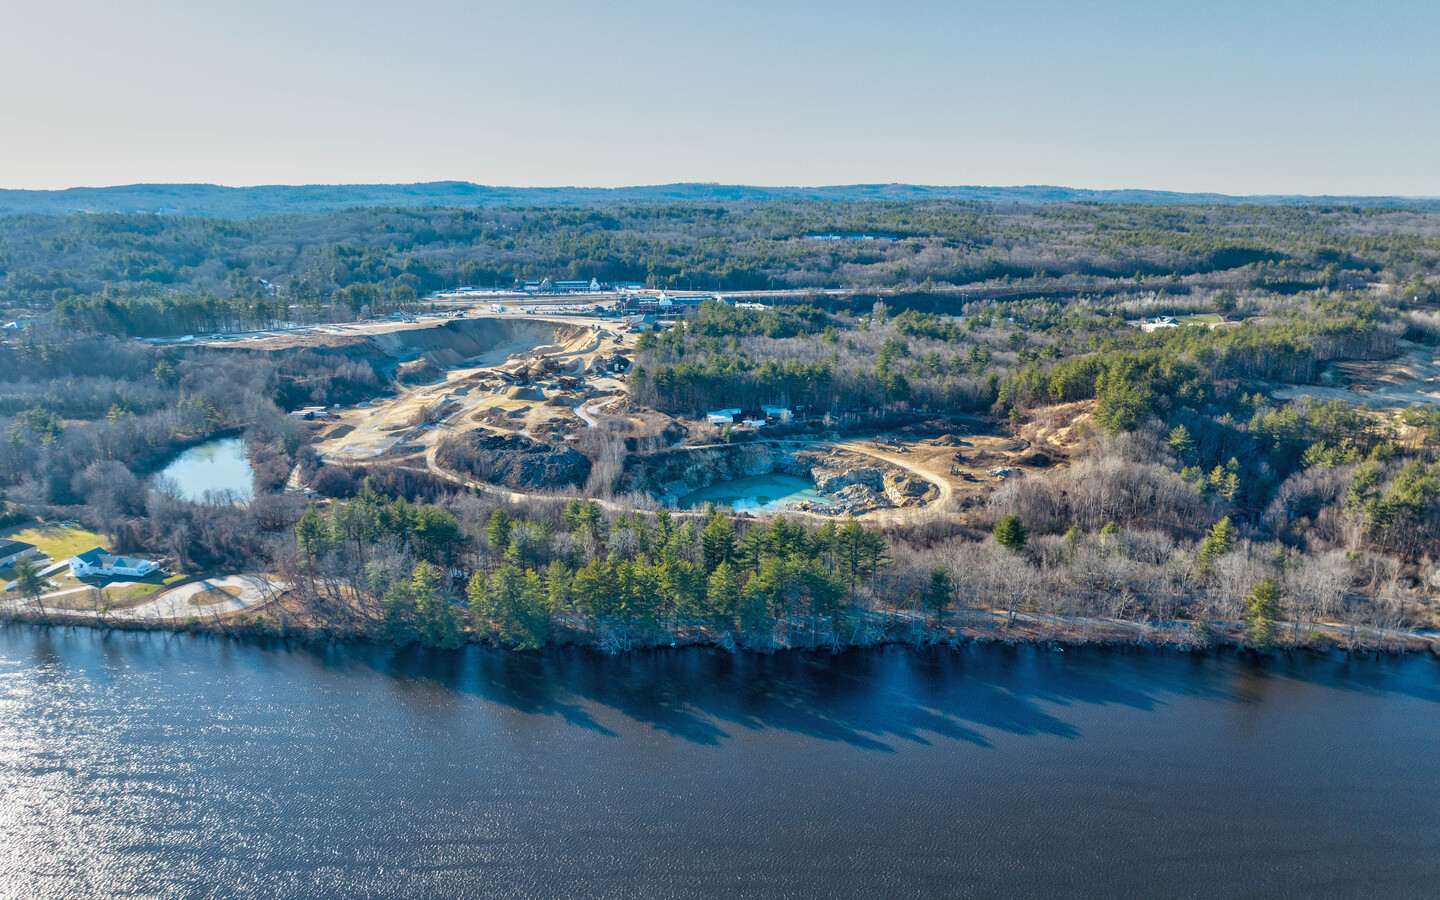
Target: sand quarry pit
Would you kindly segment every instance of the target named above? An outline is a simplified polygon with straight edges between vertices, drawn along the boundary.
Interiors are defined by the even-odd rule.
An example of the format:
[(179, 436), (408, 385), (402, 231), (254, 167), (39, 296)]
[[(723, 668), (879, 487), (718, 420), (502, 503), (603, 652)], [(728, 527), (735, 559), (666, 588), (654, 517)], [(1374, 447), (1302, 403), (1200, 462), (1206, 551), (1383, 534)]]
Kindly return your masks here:
[(373, 400), (369, 406), (334, 411), (317, 447), (323, 458), (338, 461), (363, 461), (389, 454), (408, 454), (427, 451), (444, 435), (458, 429), (485, 428), (497, 431), (543, 432), (579, 424), (571, 408), (547, 403), (550, 398), (563, 395), (583, 400), (622, 395), (625, 385), (604, 367), (603, 360), (624, 349), (614, 324), (589, 321), (572, 322), (498, 317), (453, 320), (440, 325), (406, 328), (366, 336), (365, 340), (381, 358), (378, 364), (398, 366), (423, 359), (440, 376), (427, 384), (392, 384), (395, 394)]
[(1401, 353), (1392, 359), (1376, 361), (1338, 361), (1327, 366), (1318, 385), (1276, 385), (1269, 393), (1277, 399), (1288, 400), (1309, 397), (1321, 400), (1340, 400), (1355, 404), (1367, 404), (1377, 410), (1403, 409), (1414, 404), (1433, 404), (1440, 401), (1440, 365), (1434, 348), (1401, 340), (1399, 344)]

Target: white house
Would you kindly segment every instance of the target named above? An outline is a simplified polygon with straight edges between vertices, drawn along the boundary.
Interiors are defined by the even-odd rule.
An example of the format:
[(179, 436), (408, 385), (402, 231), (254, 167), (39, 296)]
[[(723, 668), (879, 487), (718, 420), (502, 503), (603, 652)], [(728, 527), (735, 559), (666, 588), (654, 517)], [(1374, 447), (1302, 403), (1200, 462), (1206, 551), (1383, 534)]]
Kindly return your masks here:
[(792, 417), (792, 412), (789, 407), (781, 406), (762, 406), (761, 408), (763, 413), (767, 419), (774, 419), (780, 421), (789, 421)]
[(154, 561), (145, 559), (116, 556), (101, 548), (96, 548), (67, 560), (73, 577), (113, 577), (118, 576), (143, 577), (159, 570), (159, 565)]
[(0, 568), (6, 568), (26, 557), (39, 557), (45, 554), (32, 544), (24, 542), (9, 540), (0, 540)]
[(706, 416), (709, 423), (716, 425), (726, 425), (733, 424), (735, 416), (741, 413), (740, 409), (736, 408), (734, 409), (725, 409), (707, 412)]
[(1170, 316), (1159, 316), (1152, 320), (1142, 320), (1140, 327), (1143, 332), (1152, 332), (1158, 329), (1179, 328), (1179, 323), (1175, 318)]

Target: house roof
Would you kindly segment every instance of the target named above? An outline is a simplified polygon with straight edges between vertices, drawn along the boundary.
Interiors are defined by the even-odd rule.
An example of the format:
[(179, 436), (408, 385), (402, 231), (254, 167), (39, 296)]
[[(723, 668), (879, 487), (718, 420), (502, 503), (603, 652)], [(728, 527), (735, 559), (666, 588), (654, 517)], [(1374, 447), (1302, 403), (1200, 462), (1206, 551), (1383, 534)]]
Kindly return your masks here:
[(97, 547), (71, 558), (71, 562), (77, 560), (89, 566), (108, 569), (119, 568), (135, 569), (153, 561), (147, 559), (131, 557), (117, 556), (102, 548)]
[(0, 540), (0, 558), (5, 558), (15, 554), (35, 549), (35, 545), (24, 542), (9, 540)]

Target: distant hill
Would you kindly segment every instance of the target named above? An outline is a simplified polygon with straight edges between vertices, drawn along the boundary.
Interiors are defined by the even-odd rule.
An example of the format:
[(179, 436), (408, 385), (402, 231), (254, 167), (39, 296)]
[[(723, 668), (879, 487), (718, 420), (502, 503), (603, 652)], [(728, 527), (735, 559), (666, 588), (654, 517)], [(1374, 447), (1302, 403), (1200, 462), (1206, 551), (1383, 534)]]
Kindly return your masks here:
[(265, 186), (239, 188), (200, 184), (150, 184), (57, 190), (0, 190), (0, 214), (141, 212), (208, 217), (242, 217), (289, 214), (320, 214), (353, 207), (480, 206), (512, 205), (535, 206), (630, 203), (723, 203), (798, 200), (833, 201), (906, 201), (940, 199), (1029, 204), (1084, 202), (1111, 204), (1174, 205), (1200, 204), (1333, 205), (1440, 210), (1440, 198), (1275, 195), (1253, 196), (1138, 190), (1091, 190), (1049, 186), (986, 187), (873, 184), (808, 187), (766, 187), (693, 183), (615, 188), (554, 187), (548, 188), (495, 187), (462, 182), (434, 182), (413, 184)]

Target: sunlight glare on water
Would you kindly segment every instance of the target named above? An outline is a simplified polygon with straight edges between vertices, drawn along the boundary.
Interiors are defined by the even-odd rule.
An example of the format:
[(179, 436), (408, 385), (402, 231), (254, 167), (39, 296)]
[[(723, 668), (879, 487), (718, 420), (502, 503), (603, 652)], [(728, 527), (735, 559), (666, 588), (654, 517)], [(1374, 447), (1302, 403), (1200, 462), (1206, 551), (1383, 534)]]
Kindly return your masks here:
[(1423, 895), (1440, 872), (1440, 797), (1426, 786), (1440, 756), (1436, 663), (1299, 656), (1256, 665), (1229, 655), (997, 648), (755, 656), (686, 649), (612, 658), (569, 649), (521, 655), (474, 648), (448, 655), (362, 645), (313, 648), (185, 636), (8, 626), (0, 634), (0, 897), (835, 896), (1151, 895), (1164, 882), (1197, 896)]

